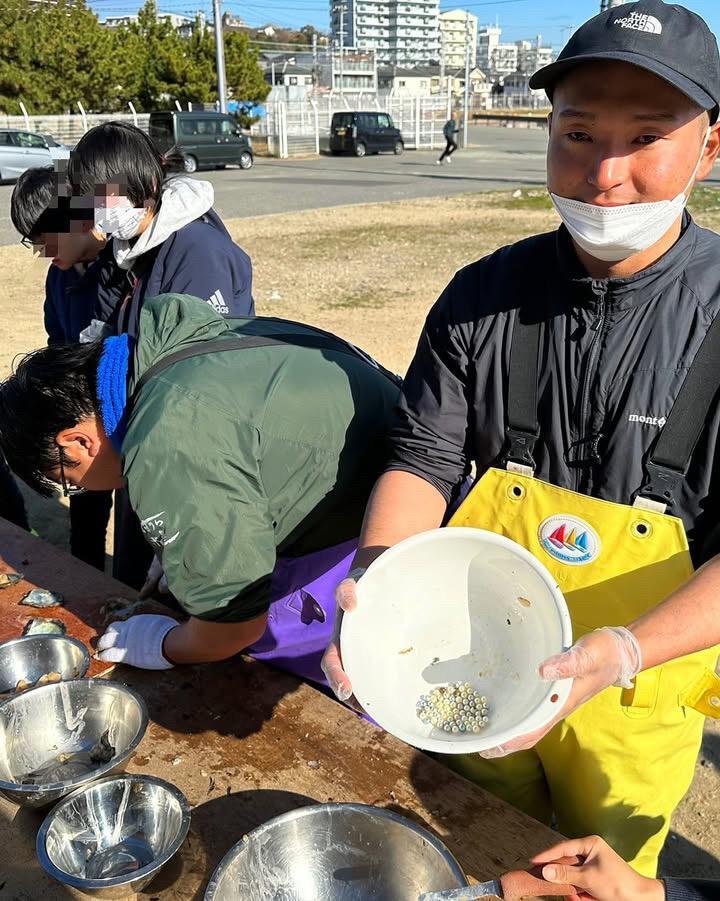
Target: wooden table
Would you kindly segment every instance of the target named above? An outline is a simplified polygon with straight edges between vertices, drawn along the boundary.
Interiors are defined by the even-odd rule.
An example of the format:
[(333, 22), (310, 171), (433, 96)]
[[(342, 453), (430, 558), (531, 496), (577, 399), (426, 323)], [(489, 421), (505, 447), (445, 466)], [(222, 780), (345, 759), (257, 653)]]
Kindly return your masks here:
[[(207, 880), (225, 852), (248, 831), (272, 817), (302, 805), (331, 801), (357, 801), (389, 808), (426, 827), (444, 841), (472, 879), (485, 880), (526, 863), (528, 857), (558, 840), (557, 834), (500, 801), (433, 760), (368, 723), (321, 692), (263, 664), (238, 658), (220, 665), (181, 668), (159, 673), (118, 667), (111, 676), (139, 690), (149, 705), (150, 728), (127, 770), (153, 774), (173, 782), (186, 794), (193, 809), (191, 833), (177, 858), (141, 896), (158, 901), (201, 901)], [(88, 642), (102, 626), (101, 607), (106, 596), (133, 597), (131, 590), (0, 519), (0, 569), (14, 568), (23, 572), (33, 585), (0, 590), (0, 637), (7, 638), (8, 623), (19, 633), (27, 608), (16, 609), (19, 597), (36, 585), (64, 593), (69, 632)], [(55, 901), (77, 896), (45, 876), (35, 859), (34, 842), (43, 814), (0, 802), (0, 900)]]

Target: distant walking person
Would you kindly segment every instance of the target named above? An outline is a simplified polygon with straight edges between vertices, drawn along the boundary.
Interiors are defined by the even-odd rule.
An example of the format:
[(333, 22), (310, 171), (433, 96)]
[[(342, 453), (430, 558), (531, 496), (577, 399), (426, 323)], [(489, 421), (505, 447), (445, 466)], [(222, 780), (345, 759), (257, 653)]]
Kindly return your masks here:
[(443, 130), (443, 134), (446, 140), (446, 146), (443, 152), (437, 162), (438, 166), (442, 164), (445, 159), (447, 163), (451, 163), (451, 155), (457, 150), (458, 146), (454, 136), (460, 132), (456, 122), (456, 114), (451, 112), (451, 116), (445, 124)]

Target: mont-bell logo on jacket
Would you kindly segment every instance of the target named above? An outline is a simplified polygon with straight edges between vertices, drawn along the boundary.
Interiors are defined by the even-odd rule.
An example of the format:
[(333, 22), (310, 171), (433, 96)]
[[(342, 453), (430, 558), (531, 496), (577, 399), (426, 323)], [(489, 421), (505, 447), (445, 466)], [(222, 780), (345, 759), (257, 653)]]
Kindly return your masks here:
[(619, 27), (654, 34), (662, 34), (662, 23), (655, 17), (649, 14), (633, 12), (624, 17), (615, 19), (612, 24)]

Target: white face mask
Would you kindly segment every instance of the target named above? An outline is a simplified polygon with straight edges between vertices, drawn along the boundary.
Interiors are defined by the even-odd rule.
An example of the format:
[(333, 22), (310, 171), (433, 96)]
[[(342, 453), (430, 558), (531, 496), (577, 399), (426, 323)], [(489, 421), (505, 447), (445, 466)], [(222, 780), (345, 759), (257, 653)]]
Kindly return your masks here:
[(708, 128), (698, 161), (685, 189), (671, 200), (621, 205), (612, 207), (604, 207), (573, 200), (550, 193), (553, 204), (563, 222), (577, 244), (594, 258), (608, 262), (615, 262), (626, 259), (649, 248), (663, 237), (680, 215), (685, 206), (711, 132)]
[(132, 206), (130, 201), (124, 200), (123, 204), (101, 208), (95, 208), (94, 217), (95, 228), (104, 233), (112, 236), (121, 240), (129, 240), (137, 235), (139, 227), (146, 215), (146, 211), (144, 207), (137, 208)]

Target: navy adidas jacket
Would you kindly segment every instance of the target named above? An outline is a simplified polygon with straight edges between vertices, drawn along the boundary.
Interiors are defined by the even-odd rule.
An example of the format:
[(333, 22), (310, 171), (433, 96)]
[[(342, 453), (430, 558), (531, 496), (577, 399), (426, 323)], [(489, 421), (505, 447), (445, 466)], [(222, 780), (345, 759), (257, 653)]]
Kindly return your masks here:
[(136, 335), (139, 321), (139, 313), (144, 297), (170, 293), (190, 294), (205, 301), (223, 316), (232, 317), (254, 316), (255, 308), (252, 293), (252, 268), (249, 256), (233, 241), (216, 212), (212, 210), (174, 232), (159, 247), (149, 251), (135, 262), (132, 269), (122, 272), (120, 283), (110, 277), (99, 288), (95, 318), (110, 325), (115, 332)]

